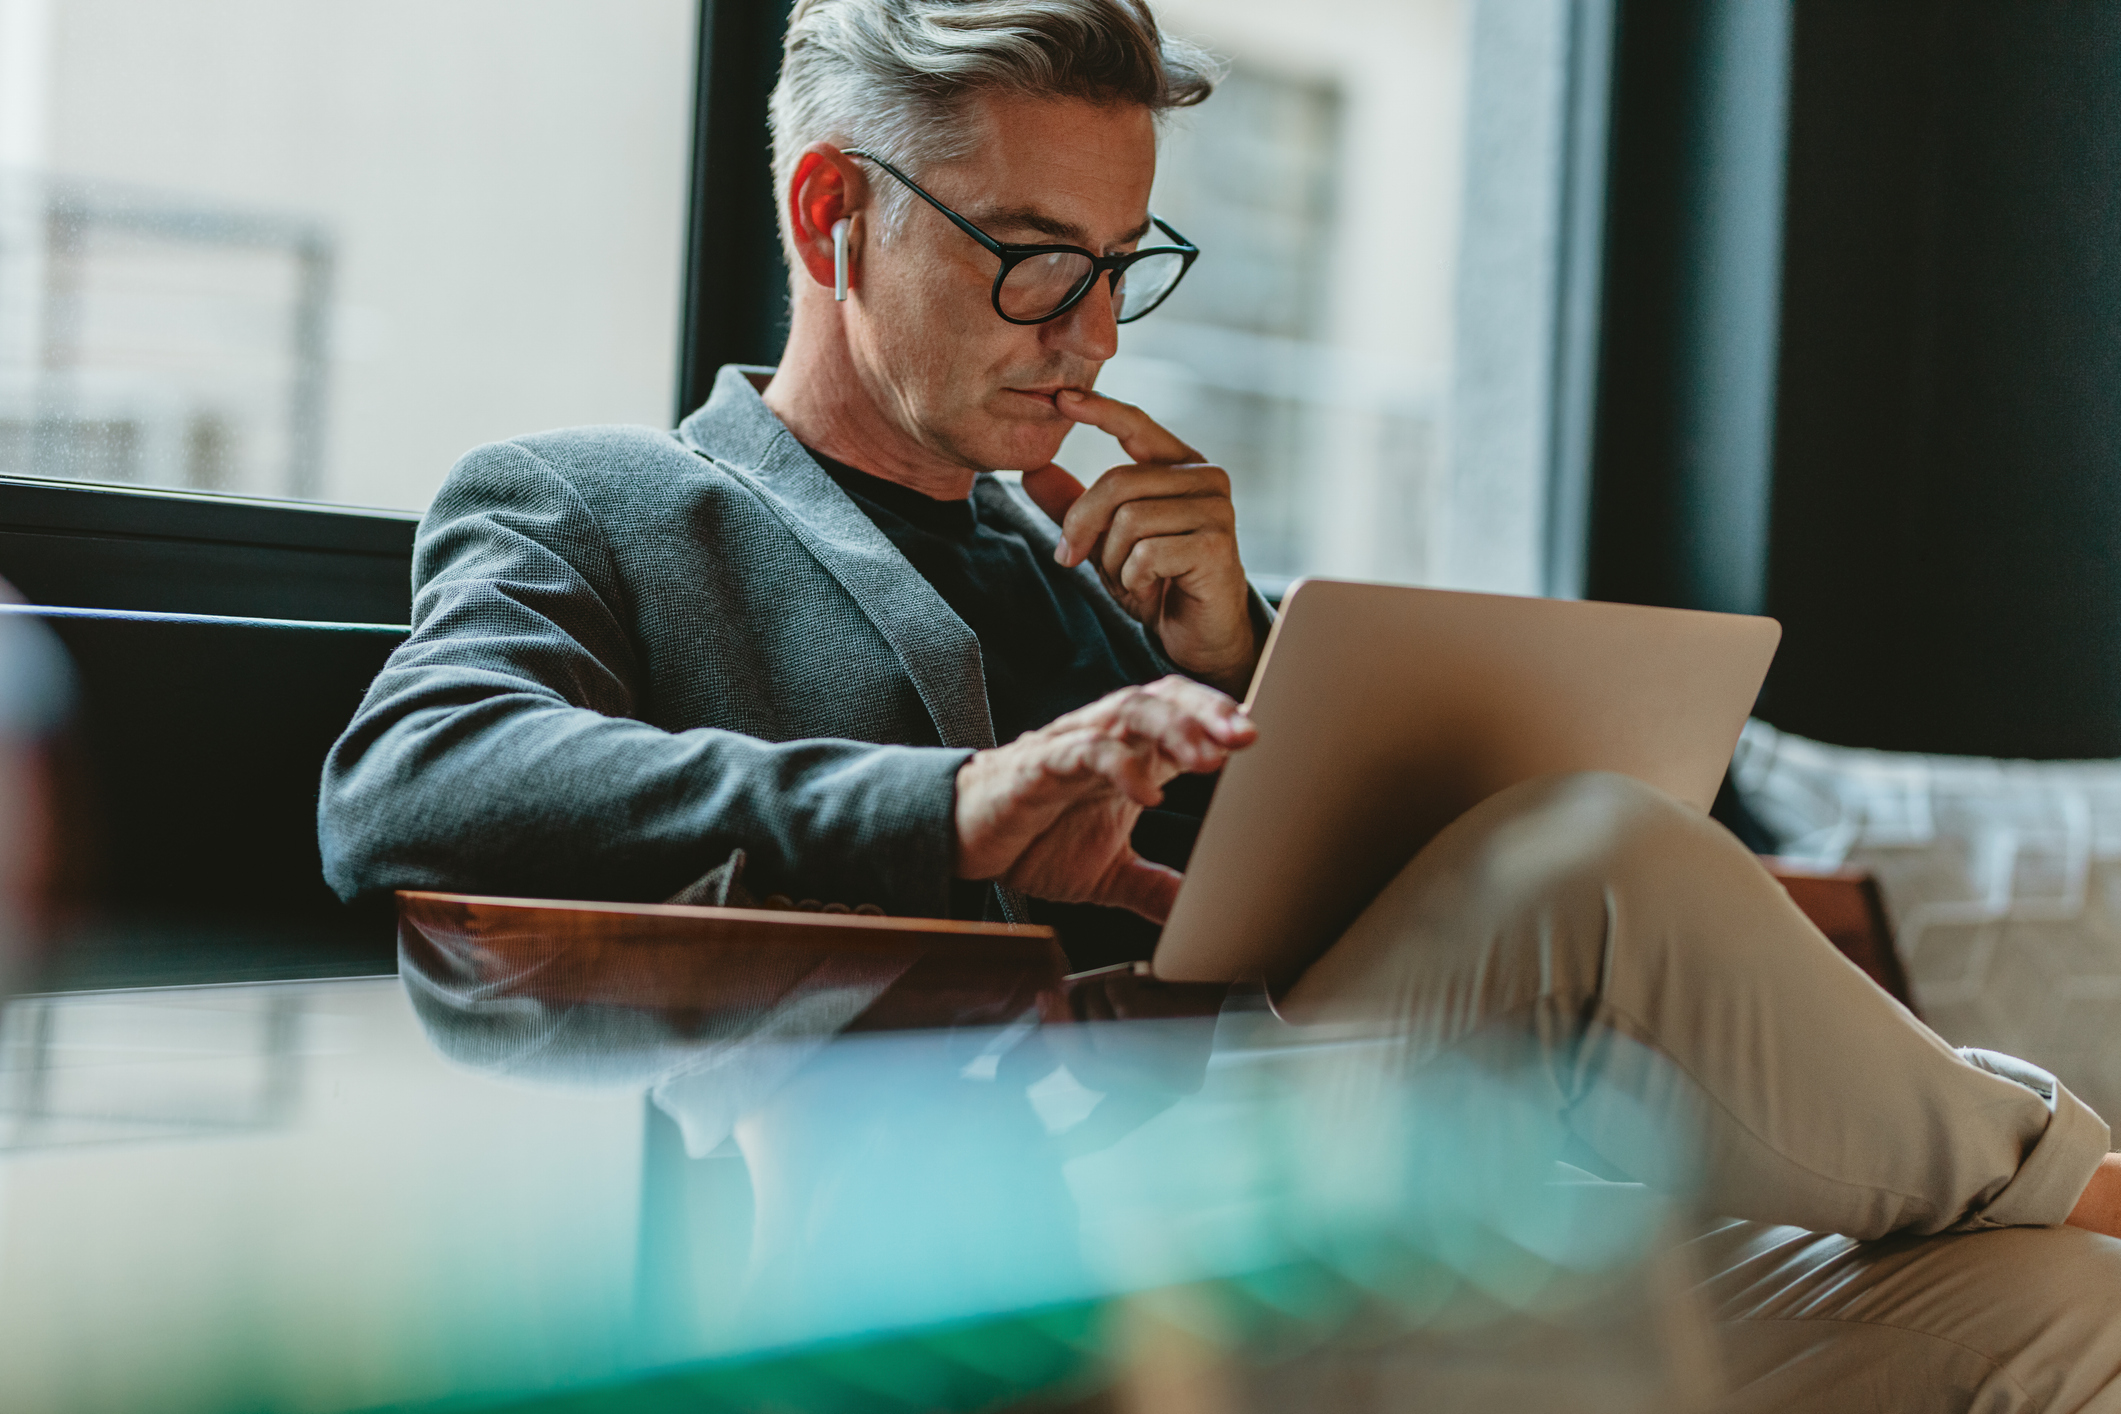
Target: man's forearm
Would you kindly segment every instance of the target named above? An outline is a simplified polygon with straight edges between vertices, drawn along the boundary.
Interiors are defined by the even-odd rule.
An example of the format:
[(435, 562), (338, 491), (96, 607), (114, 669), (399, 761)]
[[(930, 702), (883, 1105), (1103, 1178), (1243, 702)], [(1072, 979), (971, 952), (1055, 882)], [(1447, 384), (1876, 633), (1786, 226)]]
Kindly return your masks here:
[(736, 848), (745, 849), (754, 890), (875, 903), (892, 914), (944, 915), (954, 860), (953, 781), (968, 752), (827, 740), (771, 743), (735, 732), (706, 729), (675, 733), (582, 709), (513, 697), (403, 712), (387, 723), (358, 720), (328, 760), (320, 806), (320, 834), (328, 881), (346, 898), (414, 886), (519, 895), (650, 901), (665, 898)]

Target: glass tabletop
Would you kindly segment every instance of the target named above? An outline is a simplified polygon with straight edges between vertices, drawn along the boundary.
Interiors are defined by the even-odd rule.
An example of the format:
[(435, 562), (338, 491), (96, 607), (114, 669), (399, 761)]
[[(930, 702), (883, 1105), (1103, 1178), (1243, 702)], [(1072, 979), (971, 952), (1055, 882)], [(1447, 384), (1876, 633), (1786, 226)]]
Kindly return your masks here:
[(744, 949), (678, 910), (621, 909), (574, 921), (495, 904), (407, 912), (399, 976), (17, 996), (0, 1023), (0, 1377), (9, 1411), (480, 1409), (1386, 1408), (1687, 1408), (1692, 1355), (1665, 1202), (1570, 1170), (1535, 1074), (1494, 1055), (1410, 1060), (1390, 1037), (1294, 1031), (1257, 996), (1154, 998), (1155, 984), (1126, 973), (1060, 983), (1037, 929), (928, 934), (875, 920), (803, 925), (824, 941)]

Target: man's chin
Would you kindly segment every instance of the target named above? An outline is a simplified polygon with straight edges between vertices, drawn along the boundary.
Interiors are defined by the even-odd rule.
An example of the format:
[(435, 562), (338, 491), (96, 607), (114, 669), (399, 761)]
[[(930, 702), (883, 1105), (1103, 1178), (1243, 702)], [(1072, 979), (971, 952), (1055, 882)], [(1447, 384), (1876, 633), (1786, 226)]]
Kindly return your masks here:
[(1074, 423), (1056, 413), (1044, 421), (1022, 418), (983, 417), (981, 426), (952, 440), (962, 461), (990, 470), (1029, 470), (1052, 460)]
[(1058, 411), (1049, 397), (1036, 397), (1009, 390), (997, 400), (1007, 405), (992, 422), (992, 437), (985, 439), (994, 455), (991, 465), (998, 469), (1032, 469), (1051, 461), (1076, 423)]
[(995, 469), (1031, 470), (1046, 464), (1055, 458), (1066, 435), (1066, 428), (1051, 430), (1041, 428), (1033, 432), (1027, 429), (1009, 438), (1001, 454), (991, 463)]

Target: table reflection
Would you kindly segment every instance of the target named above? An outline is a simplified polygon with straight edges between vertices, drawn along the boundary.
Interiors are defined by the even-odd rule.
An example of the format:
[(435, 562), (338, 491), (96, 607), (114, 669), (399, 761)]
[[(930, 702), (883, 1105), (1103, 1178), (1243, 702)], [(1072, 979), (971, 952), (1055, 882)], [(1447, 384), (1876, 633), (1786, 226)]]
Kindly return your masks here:
[[(1057, 947), (1037, 928), (936, 931), (914, 923), (729, 917), (727, 911), (605, 908), (587, 912), (409, 896), (401, 914), (406, 983), (439, 1050), (519, 1076), (627, 1077), (650, 1094), (638, 1332), (659, 1361), (840, 1341), (1211, 1283), (1276, 1290), (1266, 1307), (1316, 1340), (1358, 1332), (1362, 1348), (1477, 1329), (1504, 1348), (1536, 1327), (1545, 1346), (1583, 1320), (1609, 1337), (1616, 1309), (1635, 1322), (1634, 1371), (1589, 1374), (1546, 1352), (1547, 1407), (1599, 1407), (1618, 1390), (1635, 1410), (1697, 1387), (1670, 1312), (1644, 1307), (1645, 1282), (1671, 1214), (1636, 1186), (1555, 1180), (1566, 1140), (1524, 1058), (1491, 1050), (1409, 1069), (1394, 1039), (1291, 1029), (1258, 994), (1163, 984), (1127, 968), (1064, 979)], [(749, 1219), (697, 1240), (702, 1207), (679, 1197), (700, 1183), (728, 1195), (732, 1159), (748, 1177)], [(1405, 1374), (1434, 1397), (1453, 1358)], [(1529, 1377), (1495, 1360), (1471, 1384)]]
[(884, 920), (777, 922), (662, 909), (548, 910), (434, 897), (405, 905), (400, 979), (50, 995), (17, 1000), (0, 1023), (0, 1096), (46, 1095), (42, 1118), (13, 1114), (0, 1164), (0, 1351), (11, 1410), (715, 1407), (734, 1409), (1680, 1409), (1700, 1406), (1710, 1385), (1665, 1202), (1556, 1167), (1564, 1140), (1534, 1082), (1505, 1055), (1483, 1052), (1409, 1068), (1390, 1037), (1294, 1032), (1253, 996), (1168, 990), (1126, 973), (1070, 980), (1041, 930), (927, 928)]

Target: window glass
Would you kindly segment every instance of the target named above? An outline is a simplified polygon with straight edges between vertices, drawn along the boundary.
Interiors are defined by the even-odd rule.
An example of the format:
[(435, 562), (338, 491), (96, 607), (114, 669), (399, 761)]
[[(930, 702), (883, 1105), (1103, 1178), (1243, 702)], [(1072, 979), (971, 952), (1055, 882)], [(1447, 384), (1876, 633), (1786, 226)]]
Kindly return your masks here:
[(182, 0), (0, 0), (0, 472), (422, 508), (456, 456), (482, 441), (575, 422), (669, 422), (675, 377), (691, 117), (695, 0)]
[[(1099, 387), (1146, 409), (1232, 474), (1247, 567), (1269, 584), (1306, 573), (1535, 592), (1539, 587), (1546, 449), (1536, 436), (1498, 455), (1493, 431), (1545, 418), (1552, 358), (1552, 276), (1565, 0), (1159, 0), (1160, 21), (1229, 60), (1229, 78), (1203, 106), (1172, 115), (1164, 131), (1154, 209), (1204, 250), (1187, 281), (1158, 312), (1126, 328)], [(1060, 461), (1085, 477), (1124, 459), (1105, 435), (1079, 428), (1063, 448)], [(1525, 200), (1498, 203), (1490, 190), (1499, 186)], [(1513, 318), (1531, 333), (1504, 339)]]

